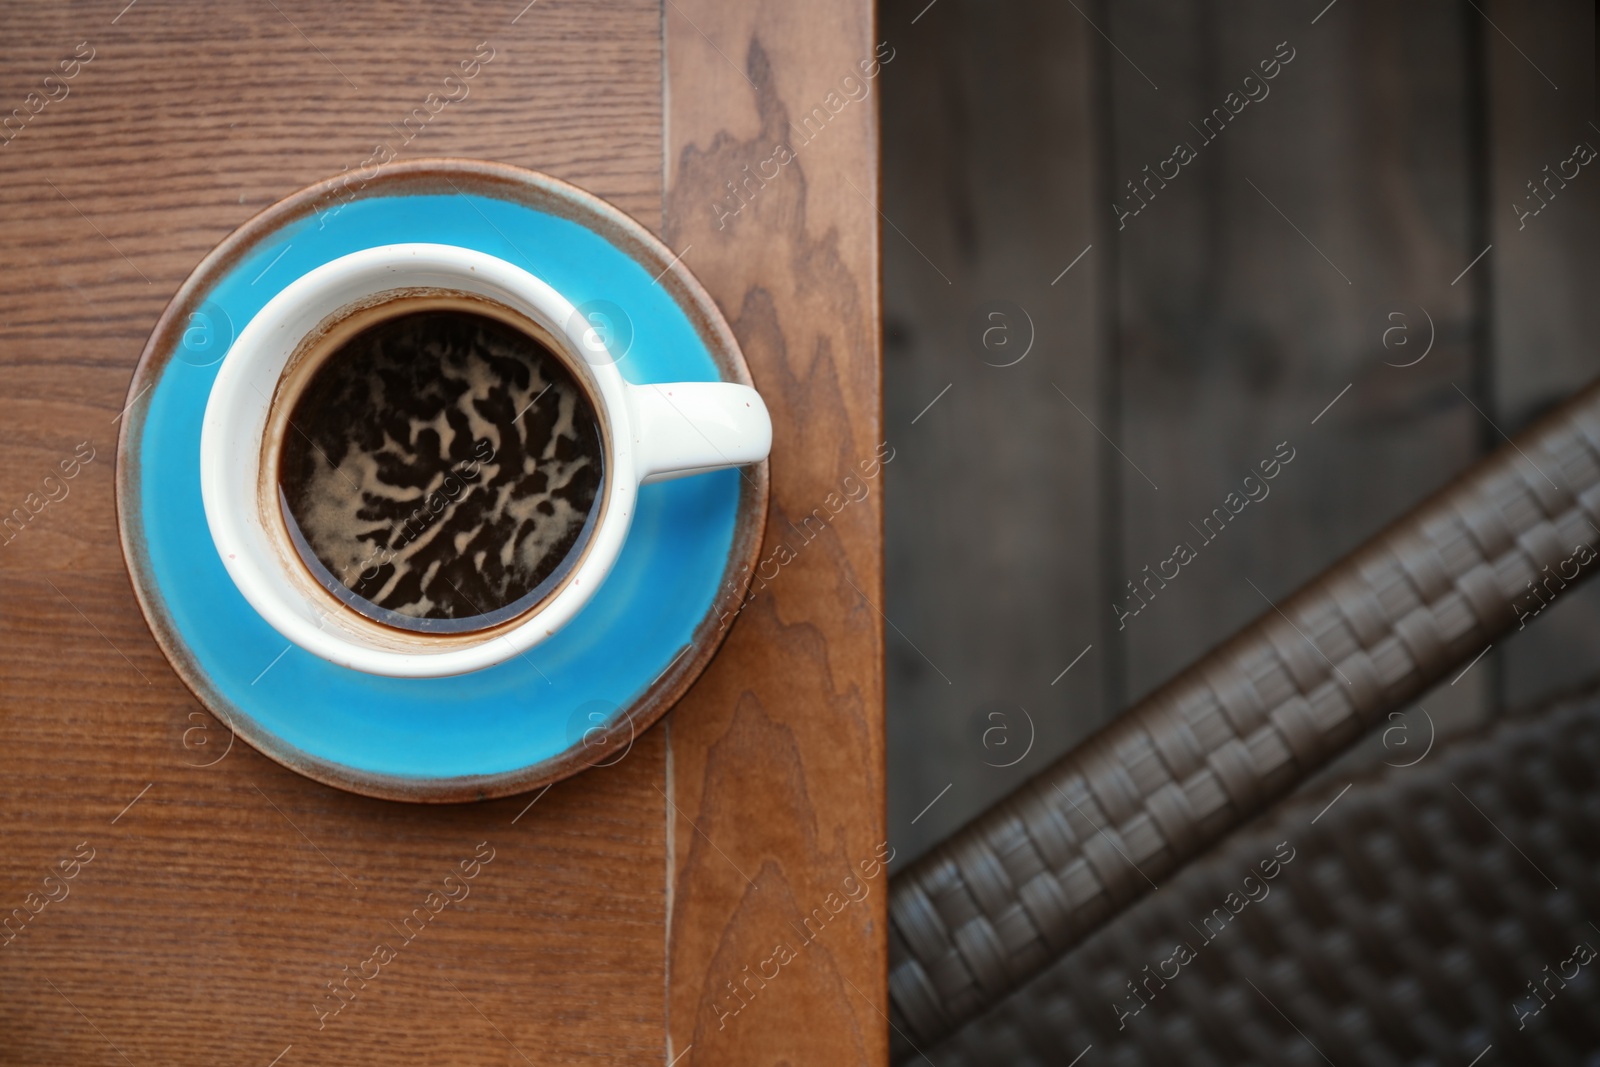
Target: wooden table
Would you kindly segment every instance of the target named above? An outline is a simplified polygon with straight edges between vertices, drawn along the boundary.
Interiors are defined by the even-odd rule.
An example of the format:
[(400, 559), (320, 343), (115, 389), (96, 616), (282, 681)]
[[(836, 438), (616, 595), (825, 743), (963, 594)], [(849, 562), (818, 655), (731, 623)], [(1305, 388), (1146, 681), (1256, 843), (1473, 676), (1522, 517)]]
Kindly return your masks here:
[[(682, 255), (725, 310), (776, 419), (768, 555), (880, 445), (877, 96), (861, 65), (876, 51), (871, 6), (861, 0), (730, 5), (694, 0), (339, 6), (283, 0), (192, 7), (167, 0), (110, 0), (0, 15), (0, 115), (17, 108), (0, 134), (0, 367), (0, 511), (26, 513), (0, 540), (0, 901), (15, 933), (0, 951), (0, 1063), (514, 1063), (847, 1064), (885, 1063), (884, 873), (863, 877), (884, 850), (880, 481), (803, 546), (741, 615), (713, 665), (665, 722), (640, 737), (627, 759), (532, 795), (476, 805), (424, 807), (367, 800), (306, 781), (229, 738), (169, 670), (136, 608), (116, 540), (112, 493), (116, 424), (137, 354), (166, 301), (207, 249), (263, 206), (392, 145), (399, 157), (476, 156), (543, 170), (587, 188), (641, 219)], [(334, 1016), (319, 1022), (318, 1006), (460, 862), (493, 852), (470, 889)], [(405, 145), (398, 127), (482, 41), (495, 51), (470, 91)], [(89, 456), (69, 482), (43, 480), (75, 451)]]

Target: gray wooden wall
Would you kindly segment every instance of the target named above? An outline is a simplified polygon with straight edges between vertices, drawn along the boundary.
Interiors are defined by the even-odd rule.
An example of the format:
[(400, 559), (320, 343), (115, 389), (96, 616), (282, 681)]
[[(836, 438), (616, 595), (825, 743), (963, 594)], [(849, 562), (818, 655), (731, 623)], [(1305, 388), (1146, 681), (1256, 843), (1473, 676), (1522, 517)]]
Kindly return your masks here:
[[(1583, 141), (1596, 146), (1593, 6), (1578, 2), (1317, 0), (1161, 3), (1150, 0), (883, 0), (879, 35), (896, 49), (881, 78), (886, 333), (886, 429), (897, 455), (886, 471), (890, 831), (908, 856), (924, 850), (1380, 528), (1600, 370), (1594, 339), (1600, 318), (1600, 165), (1586, 166), (1534, 217), (1513, 209)], [(1600, 588), (1568, 595), (1461, 679), (1422, 700), (1446, 733), (1592, 677), (1600, 660)], [(1182, 542), (1195, 557), (1125, 619), (1114, 608)], [(1201, 520), (1247, 489), (1256, 496), (1213, 537)], [(1244, 479), (1291, 448), (1272, 481)], [(1194, 149), (1190, 162), (1165, 164), (1180, 141)]]

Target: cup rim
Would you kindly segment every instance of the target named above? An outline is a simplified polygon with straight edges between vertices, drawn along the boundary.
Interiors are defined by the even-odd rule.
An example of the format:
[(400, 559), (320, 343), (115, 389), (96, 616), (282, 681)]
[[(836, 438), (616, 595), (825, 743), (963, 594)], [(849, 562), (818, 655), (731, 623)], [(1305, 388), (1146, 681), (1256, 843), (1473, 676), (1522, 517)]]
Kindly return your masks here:
[[(425, 654), (476, 643), (508, 629), (546, 606), (569, 582), (593, 546), (593, 532), (604, 518), (611, 475), (611, 423), (594, 385), (580, 364), (588, 361), (568, 351), (566, 342), (528, 317), (487, 298), (467, 297), (431, 290), (394, 289), (333, 312), (297, 346), (279, 380), (279, 390), (272, 396), (260, 449), (257, 509), (264, 518), (267, 535), (285, 564), (291, 580), (357, 630), (370, 634), (381, 643), (394, 639)], [(327, 584), (338, 578), (316, 574), (320, 563), (313, 564), (285, 517), (277, 481), (289, 417), (311, 378), (351, 336), (395, 316), (437, 305), (464, 304), (534, 338), (551, 352), (574, 378), (594, 414), (601, 434), (602, 489), (587, 515), (579, 541), (542, 584), (538, 595), (510, 612), (511, 605), (485, 613), (491, 619), (476, 625), (429, 630), (426, 626), (393, 625), (345, 600)]]
[[(614, 363), (582, 358), (584, 339), (574, 335), (575, 308), (563, 295), (531, 272), (490, 254), (454, 245), (417, 242), (374, 246), (339, 257), (301, 275), (268, 301), (240, 332), (220, 366), (208, 398), (201, 431), (200, 476), (202, 500), (212, 540), (232, 581), (252, 607), (285, 638), (329, 662), (366, 673), (403, 678), (445, 677), (484, 669), (527, 651), (560, 630), (586, 604), (615, 564), (630, 526), (639, 484), (626, 385)], [(357, 304), (390, 303), (389, 294), (420, 290), (487, 300), (529, 320), (556, 342), (552, 347), (587, 392), (601, 426), (605, 476), (582, 553), (556, 589), (518, 615), (482, 629), (449, 635), (401, 630), (366, 617), (321, 588), (287, 538), (270, 533), (282, 520), (276, 502), (263, 500), (264, 455), (271, 442), (265, 438), (274, 411), (285, 401), (280, 389), (319, 340), (318, 332), (348, 319)], [(421, 278), (436, 284), (411, 284)]]

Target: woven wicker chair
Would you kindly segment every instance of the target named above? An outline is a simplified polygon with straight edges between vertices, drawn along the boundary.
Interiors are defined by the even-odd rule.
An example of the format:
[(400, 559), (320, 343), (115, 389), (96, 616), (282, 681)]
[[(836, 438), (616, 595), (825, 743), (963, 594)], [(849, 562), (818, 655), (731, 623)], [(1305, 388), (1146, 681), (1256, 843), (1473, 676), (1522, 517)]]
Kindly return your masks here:
[[(1080, 1012), (1101, 1012), (1116, 1027), (1110, 1000), (1061, 1013), (1041, 1029), (1033, 1009), (1080, 987), (1066, 978), (1049, 983), (1084, 938), (1136, 938), (1121, 928), (1131, 905), (1305, 780), (1377, 724), (1452, 671), (1467, 665), (1541, 599), (1549, 600), (1593, 572), (1600, 535), (1600, 387), (1596, 383), (1216, 649), (905, 870), (893, 884), (890, 906), (890, 990), (896, 1059), (918, 1058), (969, 1025), (948, 1047), (976, 1050), (1001, 1019), (1034, 1019), (1033, 1038), (1017, 1035), (1010, 1048), (1051, 1048), (1038, 1062), (1068, 1062), (1096, 1032)], [(1182, 1048), (1198, 1062), (1323, 1062), (1324, 1052), (1304, 1042), (1269, 1053), (1267, 1030), (1234, 1027), (1242, 1057), (1205, 1052), (1199, 1037), (1167, 1033), (1126, 1048)], [(1342, 1016), (1319, 1018), (1317, 1033), (1344, 1033), (1364, 1064), (1371, 1048), (1390, 1047), (1392, 1063), (1407, 1059), (1402, 1031), (1384, 1023), (1375, 1042), (1341, 1025)], [(1202, 1012), (1206, 997), (1238, 994), (1193, 978), (1183, 993)], [(1348, 982), (1337, 954), (1325, 957), (1319, 982)], [(1171, 954), (1137, 956), (1147, 947), (1127, 941), (1124, 958), (1153, 964)], [(1424, 1046), (1458, 1050), (1455, 1031)], [(1279, 978), (1259, 973), (1271, 997)], [(1475, 890), (1464, 872), (1457, 893)], [(1278, 1017), (1264, 1005), (1251, 1019)], [(1420, 961), (1414, 982), (1429, 981)], [(1179, 1062), (1177, 1053), (1148, 1062)], [(1517, 915), (1536, 921), (1519, 903)]]
[(928, 1053), (940, 1067), (1041, 1067), (1064, 1064), (1092, 1044), (1095, 1065), (1324, 1064), (1396, 1067), (1409, 1063), (1469, 1064), (1492, 1045), (1495, 1064), (1592, 1064), (1600, 1060), (1600, 957), (1584, 965), (1581, 945), (1600, 952), (1600, 857), (1600, 692), (1591, 692), (1437, 748), (1415, 766), (1395, 766), (1295, 798), (1228, 838)]

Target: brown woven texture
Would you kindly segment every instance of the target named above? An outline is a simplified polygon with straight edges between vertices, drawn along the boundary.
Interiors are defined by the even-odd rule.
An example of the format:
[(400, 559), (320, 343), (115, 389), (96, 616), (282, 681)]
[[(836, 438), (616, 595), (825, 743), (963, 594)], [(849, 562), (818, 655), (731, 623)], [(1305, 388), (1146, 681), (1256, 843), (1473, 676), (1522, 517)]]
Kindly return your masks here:
[(908, 868), (893, 884), (890, 906), (890, 996), (897, 1051), (931, 1045), (1026, 981), (1178, 867), (1289, 790), (1357, 739), (1366, 728), (1469, 661), (1538, 604), (1530, 583), (1549, 583), (1545, 598), (1559, 597), (1582, 559), (1581, 578), (1592, 571), (1600, 524), (1600, 385), (1596, 383), (1216, 649)]
[[(1234, 1067), (1242, 1064), (1390, 1067), (1406, 1064), (1555, 1065), (1600, 1063), (1600, 957), (1600, 849), (1600, 701), (1593, 693), (1437, 749), (1414, 766), (1387, 770), (1359, 780), (1341, 797), (1342, 781), (1285, 803), (1208, 853), (938, 1047), (924, 1048), (938, 1067), (1061, 1067), (1092, 1045), (1081, 1067)], [(1262, 862), (1276, 856), (1290, 857), (1276, 868)]]

